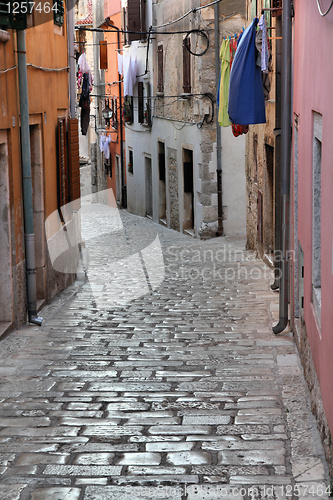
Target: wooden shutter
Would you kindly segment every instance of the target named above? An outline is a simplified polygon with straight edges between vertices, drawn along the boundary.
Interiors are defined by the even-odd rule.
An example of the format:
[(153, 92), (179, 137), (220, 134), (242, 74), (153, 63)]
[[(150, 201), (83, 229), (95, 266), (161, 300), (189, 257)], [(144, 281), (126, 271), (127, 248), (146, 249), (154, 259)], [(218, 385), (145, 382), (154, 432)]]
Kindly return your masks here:
[(107, 41), (101, 41), (99, 42), (100, 48), (100, 69), (107, 70), (108, 68), (108, 62), (107, 45)]
[(67, 161), (66, 126), (66, 122), (65, 118), (58, 118), (57, 134), (58, 150), (58, 208), (60, 208), (64, 205), (69, 202), (69, 194), (68, 173), (67, 169), (68, 165)]
[(274, 17), (281, 16), (282, 14), (283, 3), (282, 0), (273, 0), (272, 3), (272, 9), (275, 9), (273, 10), (272, 11), (272, 16)]
[(146, 33), (147, 29), (146, 18), (146, 0), (140, 0), (140, 29), (142, 32), (141, 37), (140, 35), (141, 40), (146, 40), (147, 36)]
[[(78, 123), (78, 119), (74, 118), (70, 118), (68, 122), (68, 151), (69, 173), (69, 178), (70, 190), (69, 188), (70, 201), (80, 200), (80, 173), (79, 150), (79, 138)], [(80, 202), (77, 207), (79, 209)]]
[(163, 46), (162, 44), (158, 46), (158, 53), (157, 51), (158, 59), (158, 80), (157, 91), (160, 92), (164, 92), (164, 80), (163, 53)]
[[(141, 5), (141, 0), (128, 0), (127, 11), (127, 31), (133, 31), (140, 32), (141, 28), (140, 9)], [(128, 33), (128, 37), (127, 37), (129, 41), (140, 40), (140, 33)]]
[(138, 82), (138, 121), (139, 123), (143, 123), (144, 121), (144, 86), (143, 82)]
[(191, 65), (190, 67), (191, 61), (190, 53), (188, 49), (189, 47), (190, 49), (190, 42), (189, 38), (183, 40), (183, 89), (184, 93), (191, 93)]

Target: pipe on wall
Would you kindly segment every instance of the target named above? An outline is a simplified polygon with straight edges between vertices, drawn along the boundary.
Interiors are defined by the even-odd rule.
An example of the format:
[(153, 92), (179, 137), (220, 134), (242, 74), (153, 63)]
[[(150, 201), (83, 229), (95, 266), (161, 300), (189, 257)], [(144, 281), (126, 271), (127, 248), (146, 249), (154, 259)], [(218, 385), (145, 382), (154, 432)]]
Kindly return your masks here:
[(272, 328), (275, 334), (281, 333), (286, 327), (288, 323), (288, 301), (289, 279), (289, 243), (290, 183), (291, 140), (292, 138), (291, 115), (292, 111), (291, 90), (292, 76), (291, 68), (292, 48), (292, 0), (284, 0), (283, 7), (282, 24), (283, 28), (282, 35), (282, 102), (281, 129), (281, 205), (282, 209), (281, 220), (281, 237), (282, 249), (281, 272), (279, 296), (279, 321), (277, 325)]
[[(218, 122), (218, 113), (216, 113), (216, 143), (217, 165), (217, 184), (218, 206), (218, 227), (217, 236), (223, 236), (223, 219), (222, 196), (222, 157), (221, 134), (221, 130), (220, 126)], [(215, 3), (214, 8), (214, 21), (215, 43), (215, 72), (216, 90), (218, 90), (220, 79), (220, 46), (219, 42), (220, 38), (219, 21), (219, 3)]]
[(74, 50), (74, 4), (73, 0), (67, 0), (67, 39), (68, 43), (69, 75), (69, 105), (71, 119), (76, 117), (76, 64)]
[(25, 241), (26, 277), (27, 287), (28, 317), (30, 323), (41, 325), (43, 319), (37, 315), (37, 302), (36, 279), (35, 256), (35, 240), (33, 214), (33, 195), (31, 165), (30, 135), (29, 120), (28, 84), (27, 77), (26, 46), (25, 38), (26, 34), (24, 30), (17, 30), (18, 75), (19, 79), (20, 114), (21, 126), (21, 151), (23, 190)]
[[(122, 91), (121, 75), (119, 75), (119, 100), (120, 116), (119, 120), (120, 130), (120, 145), (121, 175), (121, 179), (122, 191), (121, 196), (122, 204), (122, 208), (127, 208), (127, 195), (125, 175), (124, 153), (123, 148), (124, 137), (123, 136), (123, 118), (122, 114), (123, 106), (122, 98), (123, 100)], [(120, 51), (120, 29), (114, 25), (110, 23), (108, 18), (105, 19), (107, 26), (117, 31), (117, 47)], [(108, 30), (104, 30), (105, 32), (110, 31)]]

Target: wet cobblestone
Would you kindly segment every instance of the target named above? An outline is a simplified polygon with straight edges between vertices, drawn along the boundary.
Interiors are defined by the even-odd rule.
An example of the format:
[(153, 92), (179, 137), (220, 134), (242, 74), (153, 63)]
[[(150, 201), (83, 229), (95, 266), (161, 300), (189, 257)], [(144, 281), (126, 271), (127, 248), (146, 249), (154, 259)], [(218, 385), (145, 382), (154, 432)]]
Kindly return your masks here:
[[(327, 498), (323, 488), (329, 484), (325, 459), (314, 419), (310, 411), (308, 394), (291, 334), (273, 336), (271, 328), (276, 320), (277, 295), (269, 290), (273, 272), (244, 249), (244, 242), (239, 238), (222, 238), (201, 242), (122, 211), (120, 215), (122, 231), (117, 239), (114, 234), (99, 233), (98, 224), (104, 221), (102, 208), (96, 203), (87, 214), (93, 222), (84, 230), (90, 263), (85, 275), (81, 269), (77, 282), (43, 309), (43, 327), (28, 326), (0, 341), (0, 500), (140, 500), (160, 498), (179, 500), (222, 499), (261, 500), (292, 498), (287, 492), (302, 486), (303, 498)], [(117, 275), (117, 258), (129, 260), (121, 269), (122, 284), (112, 289), (112, 279)], [(157, 241), (162, 247), (164, 266), (162, 270)], [(133, 264), (142, 266), (143, 272), (134, 274)], [(132, 275), (126, 277), (125, 267)]]

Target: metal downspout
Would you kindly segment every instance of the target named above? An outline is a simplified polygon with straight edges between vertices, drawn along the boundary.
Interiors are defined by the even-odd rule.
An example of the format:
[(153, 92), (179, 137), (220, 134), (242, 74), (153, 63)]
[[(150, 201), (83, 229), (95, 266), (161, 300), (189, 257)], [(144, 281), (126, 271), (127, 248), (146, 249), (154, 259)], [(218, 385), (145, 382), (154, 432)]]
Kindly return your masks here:
[(282, 116), (281, 123), (282, 127), (281, 132), (281, 205), (282, 209), (281, 232), (282, 255), (279, 300), (279, 321), (277, 325), (272, 328), (275, 334), (281, 333), (286, 327), (288, 323), (288, 300), (289, 278), (289, 220), (290, 198), (290, 172), (291, 150), (291, 140), (292, 136), (291, 121), (292, 106), (291, 101), (291, 67), (292, 45), (292, 0), (284, 0), (283, 7), (282, 26), (283, 24), (282, 41)]
[(29, 322), (41, 326), (43, 319), (37, 315), (36, 269), (35, 266), (35, 240), (33, 214), (33, 195), (32, 184), (31, 161), (29, 118), (28, 87), (27, 76), (26, 49), (25, 36), (26, 34), (24, 30), (17, 30), (18, 73), (19, 79), (20, 112), (21, 128), (21, 149), (22, 167), (23, 189), (24, 220), (25, 236), (26, 277), (27, 285), (28, 318)]
[(70, 114), (71, 118), (76, 118), (76, 73), (74, 47), (74, 4), (73, 0), (67, 0), (67, 28), (68, 48), (69, 70), (69, 102)]
[[(121, 186), (122, 191), (121, 196), (122, 204), (122, 208), (127, 208), (127, 197), (125, 177), (125, 167), (124, 160), (123, 141), (124, 141), (123, 134), (123, 120), (122, 111), (123, 109), (121, 76), (122, 75), (118, 74), (119, 78), (118, 77), (119, 83), (119, 100), (120, 116), (119, 120), (120, 130), (120, 148), (121, 170), (121, 180), (122, 188)], [(107, 17), (105, 20), (107, 25), (111, 28), (117, 30), (117, 47), (120, 51), (120, 29), (114, 25), (110, 24), (109, 20)]]
[[(216, 113), (216, 142), (217, 164), (217, 184), (218, 206), (218, 227), (217, 236), (222, 236), (223, 232), (223, 221), (222, 198), (222, 157), (221, 134), (221, 129), (218, 120), (218, 113)], [(220, 38), (219, 23), (219, 3), (215, 3), (214, 8), (214, 20), (215, 42), (215, 72), (216, 90), (217, 92), (220, 80), (220, 51), (219, 42)]]

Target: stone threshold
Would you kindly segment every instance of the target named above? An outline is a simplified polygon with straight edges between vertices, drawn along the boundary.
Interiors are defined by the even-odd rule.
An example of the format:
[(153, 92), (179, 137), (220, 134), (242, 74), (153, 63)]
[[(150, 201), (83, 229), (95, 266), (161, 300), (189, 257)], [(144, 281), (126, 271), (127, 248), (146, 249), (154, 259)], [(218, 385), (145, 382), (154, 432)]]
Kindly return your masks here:
[(0, 340), (2, 339), (9, 333), (13, 330), (14, 330), (14, 324), (11, 322), (0, 322)]

